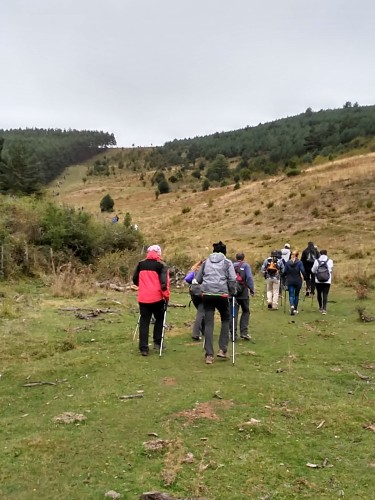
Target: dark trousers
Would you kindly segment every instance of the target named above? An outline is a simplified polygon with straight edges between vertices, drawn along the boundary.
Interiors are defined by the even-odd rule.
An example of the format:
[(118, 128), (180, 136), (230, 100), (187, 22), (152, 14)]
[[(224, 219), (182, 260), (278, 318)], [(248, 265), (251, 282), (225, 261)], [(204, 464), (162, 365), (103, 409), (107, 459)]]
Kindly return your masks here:
[(217, 309), (221, 318), (221, 326), (219, 340), (219, 347), (223, 352), (227, 352), (229, 337), (229, 332), (230, 310), (227, 297), (204, 295), (203, 298), (203, 302), (205, 313), (205, 350), (206, 356), (213, 356), (214, 354), (213, 338), (215, 309)]
[(290, 306), (294, 306), (295, 310), (298, 310), (299, 296), (300, 291), (301, 289), (301, 285), (288, 285), (288, 289)]
[(328, 283), (316, 283), (317, 296), (319, 307), (319, 309), (327, 310), (328, 295), (329, 293), (330, 288), (330, 284)]
[(204, 307), (203, 302), (201, 297), (193, 296), (192, 295), (191, 299), (197, 311), (195, 319), (193, 326), (192, 335), (193, 338), (197, 338), (201, 335), (205, 336), (204, 335), (205, 329), (204, 310)]
[(309, 290), (313, 295), (315, 291), (315, 275), (311, 272), (313, 264), (314, 263), (306, 263), (304, 266), (306, 274), (306, 290)]
[(164, 318), (165, 308), (165, 300), (152, 303), (139, 303), (140, 318), (139, 331), (139, 350), (148, 352), (149, 348), (148, 343), (150, 322), (153, 314), (155, 321), (153, 331), (153, 339), (154, 343), (160, 345), (162, 336)]
[[(248, 335), (248, 329), (250, 318), (250, 298), (238, 298), (235, 300), (234, 315), (235, 338), (237, 338), (238, 322), (238, 317), (241, 309), (240, 321), (239, 325), (240, 329), (240, 336), (244, 336)], [(233, 328), (233, 317), (231, 322), (230, 320), (230, 331), (232, 335)], [(232, 308), (232, 299), (230, 302)]]

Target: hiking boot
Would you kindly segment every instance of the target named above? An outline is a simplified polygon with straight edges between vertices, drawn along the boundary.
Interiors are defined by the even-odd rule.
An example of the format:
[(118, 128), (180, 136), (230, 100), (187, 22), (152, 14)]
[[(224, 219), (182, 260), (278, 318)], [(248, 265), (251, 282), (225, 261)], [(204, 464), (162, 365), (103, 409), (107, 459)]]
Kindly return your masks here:
[(217, 354), (217, 357), (225, 359), (229, 358), (228, 357), (227, 352), (224, 352), (224, 351), (220, 349)]
[(306, 291), (305, 295), (307, 298), (310, 294), (310, 292), (308, 291)]
[(143, 356), (148, 356), (149, 354), (149, 352), (147, 351), (140, 351), (140, 354)]
[(294, 314), (298, 314), (299, 312), (296, 308), (294, 311)]
[[(160, 351), (160, 344), (158, 344), (154, 342), (153, 347), (154, 350), (156, 350)], [(166, 346), (164, 342), (163, 341), (162, 351), (165, 351), (166, 350)]]
[(268, 303), (268, 309), (272, 309), (272, 303)]
[(290, 314), (293, 316), (295, 314), (295, 310), (294, 306), (291, 306)]
[(205, 362), (207, 364), (213, 364), (214, 359), (213, 356), (208, 355), (207, 357), (206, 355)]
[(322, 315), (326, 315), (327, 314), (326, 310), (322, 309)]
[(194, 336), (191, 338), (195, 341), (200, 341), (201, 339), (201, 337), (197, 336), (199, 337)]
[(247, 334), (245, 335), (241, 335), (240, 338), (245, 340), (249, 341), (251, 340), (251, 336)]
[(254, 344), (256, 343), (254, 339), (249, 335), (248, 334), (244, 336), (241, 336), (241, 338), (247, 341), (249, 341)]

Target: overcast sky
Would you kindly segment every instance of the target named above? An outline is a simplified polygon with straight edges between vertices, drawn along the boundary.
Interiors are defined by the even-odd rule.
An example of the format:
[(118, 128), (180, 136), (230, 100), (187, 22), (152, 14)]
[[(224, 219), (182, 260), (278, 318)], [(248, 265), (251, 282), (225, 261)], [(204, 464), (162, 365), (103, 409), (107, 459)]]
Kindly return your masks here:
[(301, 113), (309, 107), (315, 110), (341, 107), (347, 100), (364, 105), (375, 104), (375, 67), (374, 60), (375, 38), (375, 0), (33, 0), (0, 0), (0, 128), (67, 128), (101, 130), (114, 133), (119, 146), (161, 144), (175, 138), (186, 138), (242, 128)]

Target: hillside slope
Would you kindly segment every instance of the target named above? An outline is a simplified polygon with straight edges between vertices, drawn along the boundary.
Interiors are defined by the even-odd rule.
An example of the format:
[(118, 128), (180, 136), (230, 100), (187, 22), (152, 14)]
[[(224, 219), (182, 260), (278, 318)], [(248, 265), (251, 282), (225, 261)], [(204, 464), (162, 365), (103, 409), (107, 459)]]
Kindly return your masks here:
[(193, 260), (205, 255), (211, 250), (212, 242), (221, 239), (227, 244), (228, 253), (231, 257), (239, 250), (243, 250), (253, 264), (265, 257), (272, 248), (281, 248), (287, 240), (293, 247), (302, 250), (311, 239), (321, 248), (326, 247), (337, 264), (336, 271), (347, 273), (346, 268), (350, 260), (350, 272), (355, 272), (356, 267), (365, 265), (373, 249), (375, 230), (374, 200), (375, 196), (375, 154), (367, 154), (312, 167), (295, 177), (279, 176), (242, 184), (240, 189), (234, 190), (233, 185), (197, 192), (185, 189), (161, 195), (156, 199), (154, 190), (149, 181), (152, 173), (147, 173), (146, 182), (140, 180), (139, 172), (122, 169), (113, 176), (90, 178), (82, 182), (86, 169), (85, 165), (70, 167), (65, 173), (65, 180), (61, 179), (59, 198), (61, 202), (92, 212), (99, 218), (106, 217), (110, 222), (111, 214), (100, 214), (99, 201), (108, 192), (115, 201), (115, 210), (122, 220), (125, 213), (130, 212), (133, 222), (137, 223), (149, 242), (156, 242), (163, 245), (166, 258), (178, 254), (189, 254)]

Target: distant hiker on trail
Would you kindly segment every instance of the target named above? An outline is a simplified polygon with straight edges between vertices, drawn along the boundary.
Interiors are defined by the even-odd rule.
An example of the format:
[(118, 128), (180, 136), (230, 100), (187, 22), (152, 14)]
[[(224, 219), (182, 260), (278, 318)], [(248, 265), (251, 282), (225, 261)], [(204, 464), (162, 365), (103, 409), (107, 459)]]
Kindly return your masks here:
[(314, 263), (312, 268), (312, 272), (315, 277), (315, 284), (317, 292), (317, 296), (319, 307), (319, 311), (324, 315), (326, 314), (327, 310), (328, 295), (329, 293), (332, 277), (333, 266), (333, 262), (327, 255), (327, 250), (320, 250), (320, 256)]
[(290, 309), (290, 314), (293, 315), (298, 314), (298, 310), (299, 296), (303, 281), (302, 280), (302, 276), (306, 281), (306, 275), (304, 267), (302, 263), (298, 258), (299, 252), (295, 250), (291, 253), (291, 258), (286, 264), (284, 269), (283, 276), (285, 276), (289, 295)]
[[(240, 319), (240, 337), (245, 340), (252, 340), (252, 339), (248, 332), (250, 316), (250, 305), (249, 290), (252, 297), (255, 293), (253, 276), (251, 266), (245, 262), (245, 256), (243, 252), (238, 252), (236, 255), (236, 260), (233, 265), (236, 273), (236, 283), (235, 306), (234, 310), (235, 318), (234, 320), (235, 324), (235, 340), (237, 340), (237, 326), (240, 307), (242, 312)], [(233, 336), (233, 325), (230, 321), (230, 331)]]
[(118, 215), (117, 214), (112, 218), (112, 222), (114, 223), (118, 223), (119, 219)]
[[(281, 251), (281, 257), (283, 261), (284, 265), (289, 261), (291, 255), (290, 244), (288, 243), (286, 243)], [(283, 274), (281, 277), (280, 284), (280, 293), (282, 293), (282, 291), (286, 286), (286, 278)]]
[(278, 258), (279, 251), (273, 250), (270, 256), (264, 260), (261, 269), (262, 274), (266, 280), (266, 292), (268, 308), (272, 310), (278, 310), (278, 305), (280, 282), (280, 278), (281, 274), (284, 270), (284, 266), (282, 258)]
[(229, 296), (235, 294), (236, 276), (232, 261), (226, 258), (226, 245), (220, 241), (213, 244), (213, 252), (204, 262), (198, 271), (196, 277), (196, 281), (201, 285), (203, 301), (205, 312), (205, 360), (206, 364), (212, 364), (214, 360), (214, 348), (213, 343), (214, 321), (215, 309), (218, 309), (221, 319), (221, 327), (219, 339), (219, 350), (217, 354), (219, 358), (227, 359), (227, 350), (229, 338), (229, 333), (230, 311), (228, 300)]
[(149, 355), (149, 347), (148, 343), (150, 322), (153, 314), (155, 320), (153, 334), (154, 349), (160, 350), (163, 328), (164, 316), (170, 296), (170, 287), (169, 270), (167, 266), (161, 259), (161, 249), (159, 245), (152, 245), (147, 250), (147, 254), (145, 259), (140, 261), (136, 267), (133, 276), (133, 282), (138, 288), (138, 299), (140, 316), (139, 325), (139, 347), (140, 353), (144, 356)]
[(197, 341), (201, 340), (201, 335), (204, 336), (205, 327), (204, 316), (204, 309), (202, 297), (201, 288), (199, 284), (192, 285), (192, 282), (195, 277), (197, 272), (200, 268), (204, 261), (204, 259), (201, 259), (192, 266), (191, 269), (184, 279), (190, 286), (189, 289), (192, 303), (193, 303), (197, 311), (195, 319), (193, 326), (192, 335), (192, 339)]
[(315, 259), (319, 258), (320, 254), (317, 248), (312, 241), (309, 241), (307, 247), (303, 251), (301, 256), (301, 260), (306, 272), (306, 296), (310, 296), (310, 292), (313, 296), (315, 292), (315, 282), (313, 274), (312, 269)]

